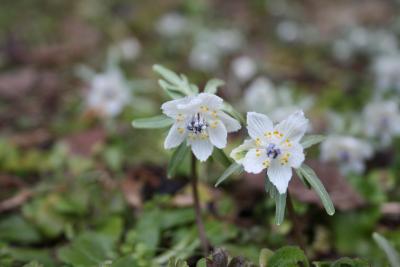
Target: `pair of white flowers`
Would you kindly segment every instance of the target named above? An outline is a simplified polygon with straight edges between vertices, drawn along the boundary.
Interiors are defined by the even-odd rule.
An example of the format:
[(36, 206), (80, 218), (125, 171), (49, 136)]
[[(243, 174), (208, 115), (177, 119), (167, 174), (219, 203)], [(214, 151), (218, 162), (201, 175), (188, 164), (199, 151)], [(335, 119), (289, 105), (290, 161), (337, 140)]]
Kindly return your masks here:
[[(285, 193), (292, 175), (292, 168), (298, 168), (304, 162), (304, 153), (300, 141), (308, 127), (308, 121), (304, 116), (303, 112), (299, 111), (292, 114), (286, 119), (274, 126), (272, 121), (265, 115), (254, 112), (247, 113), (247, 128), (251, 139), (246, 140), (243, 144), (232, 151), (231, 156), (235, 161), (243, 165), (245, 171), (252, 173), (259, 173), (265, 169), (270, 180), (276, 187), (281, 194)], [(205, 161), (212, 153), (214, 146), (221, 149), (227, 145), (227, 133), (238, 131), (241, 127), (239, 122), (223, 111), (223, 100), (218, 96), (208, 93), (201, 93), (196, 96), (188, 96), (181, 99), (169, 101), (162, 105), (163, 114), (175, 120), (164, 142), (165, 149), (177, 147), (186, 140), (187, 145), (191, 147), (193, 154), (201, 161)]]

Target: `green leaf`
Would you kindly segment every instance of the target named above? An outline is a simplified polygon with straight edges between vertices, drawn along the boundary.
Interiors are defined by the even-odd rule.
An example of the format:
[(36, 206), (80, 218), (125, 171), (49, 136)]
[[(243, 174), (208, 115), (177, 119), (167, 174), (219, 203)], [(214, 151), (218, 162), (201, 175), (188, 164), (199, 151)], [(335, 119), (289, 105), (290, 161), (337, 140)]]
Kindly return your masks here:
[(111, 264), (111, 267), (132, 267), (139, 266), (139, 265), (132, 255), (127, 255), (129, 256), (126, 256), (117, 260)]
[(180, 259), (175, 259), (177, 258), (173, 257), (168, 261), (168, 263), (167, 267), (189, 267), (189, 265), (184, 261)]
[(205, 86), (204, 91), (205, 93), (216, 94), (218, 89), (218, 87), (222, 86), (226, 83), (222, 80), (218, 79), (210, 79)]
[(141, 119), (137, 119), (133, 121), (132, 122), (132, 126), (136, 128), (145, 129), (160, 128), (164, 128), (169, 126), (173, 124), (174, 120), (164, 115), (160, 115), (154, 117)]
[(235, 162), (231, 164), (218, 179), (215, 185), (215, 187), (217, 187), (224, 181), (233, 174), (237, 172), (242, 171), (243, 169), (242, 165), (239, 164)]
[(320, 143), (324, 141), (326, 138), (325, 136), (319, 135), (306, 135), (308, 136), (304, 136), (300, 142), (300, 143), (303, 147), (305, 149)]
[(375, 232), (374, 232), (372, 236), (374, 240), (382, 250), (383, 250), (387, 257), (389, 262), (390, 262), (391, 267), (400, 267), (400, 256), (398, 253), (390, 243), (381, 235)]
[(179, 84), (182, 82), (180, 77), (174, 72), (160, 65), (157, 65), (157, 64), (153, 66), (153, 70), (158, 73), (166, 80), (173, 84)]
[(300, 171), (297, 169), (295, 169), (296, 173), (298, 177), (307, 188), (309, 189), (313, 188), (311, 186)]
[(15, 215), (5, 218), (0, 221), (0, 238), (2, 241), (6, 241), (20, 243), (34, 243), (40, 241), (41, 237), (39, 233), (35, 227), (20, 216), (18, 215)]
[(176, 86), (169, 84), (165, 81), (163, 80), (159, 80), (158, 82), (159, 84), (164, 90), (168, 95), (169, 96), (174, 99), (179, 99), (185, 97), (185, 94), (180, 90), (178, 86)]
[(304, 253), (300, 248), (291, 246), (287, 246), (277, 250), (271, 257), (267, 265), (269, 267), (294, 267), (299, 266), (298, 263), (300, 262), (304, 264), (301, 266), (309, 267), (309, 264), (307, 259)]
[(169, 162), (167, 170), (167, 174), (168, 178), (174, 177), (179, 166), (183, 161), (187, 154), (189, 150), (189, 148), (186, 144), (186, 142), (184, 142), (177, 148), (176, 148)]
[(276, 225), (281, 225), (284, 219), (284, 218), (286, 203), (287, 194), (280, 194), (276, 187), (269, 180), (267, 176), (265, 178), (265, 189), (268, 194), (269, 192), (270, 197), (275, 200), (276, 208), (275, 221)]
[(36, 261), (32, 261), (28, 263), (23, 266), (24, 267), (44, 267), (44, 266)]
[(287, 194), (279, 194), (279, 192), (275, 199), (276, 206), (276, 210), (275, 221), (276, 225), (281, 225), (284, 219), (285, 209), (286, 204), (286, 200)]
[(226, 102), (224, 102), (222, 110), (229, 115), (239, 121), (241, 125), (245, 125), (246, 123), (245, 119), (244, 118), (241, 113), (240, 113), (234, 109), (231, 105)]
[(267, 267), (270, 259), (274, 253), (274, 252), (266, 248), (265, 248), (261, 250), (259, 258), (259, 266), (262, 267)]
[(232, 164), (232, 160), (228, 157), (222, 149), (214, 149), (213, 155), (212, 156), (215, 160), (219, 162), (224, 166), (227, 168)]
[(322, 183), (313, 170), (308, 166), (304, 164), (298, 169), (299, 172), (311, 186), (319, 196), (326, 211), (329, 215), (333, 215), (335, 213), (335, 209), (330, 197)]
[(58, 258), (65, 263), (70, 264), (74, 266), (95, 266), (99, 265), (103, 262), (115, 258), (114, 245), (114, 239), (108, 237), (103, 235), (92, 232), (85, 232), (73, 240), (71, 244), (64, 247), (58, 250)]
[(367, 261), (359, 259), (353, 259), (345, 257), (346, 258), (342, 258), (329, 265), (331, 267), (345, 267), (343, 266), (350, 267), (369, 267), (371, 266)]

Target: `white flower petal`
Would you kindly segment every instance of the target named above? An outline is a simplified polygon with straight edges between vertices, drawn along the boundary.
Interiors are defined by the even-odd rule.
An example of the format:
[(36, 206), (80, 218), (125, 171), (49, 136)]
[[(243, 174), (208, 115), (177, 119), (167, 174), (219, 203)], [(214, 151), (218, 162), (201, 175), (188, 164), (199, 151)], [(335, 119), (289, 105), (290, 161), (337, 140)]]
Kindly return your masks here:
[(280, 194), (282, 194), (286, 193), (288, 186), (288, 184), (292, 176), (292, 170), (290, 166), (286, 165), (282, 166), (279, 162), (278, 160), (273, 160), (270, 167), (268, 168), (267, 173), (268, 177), (271, 182), (278, 190)]
[(211, 143), (220, 149), (225, 147), (227, 143), (227, 131), (224, 125), (221, 121), (217, 120), (211, 122), (209, 127), (208, 128), (208, 132)]
[(255, 140), (258, 138), (262, 139), (260, 140), (265, 140), (265, 138), (264, 134), (267, 132), (272, 131), (273, 127), (273, 124), (271, 120), (266, 115), (254, 112), (248, 112), (247, 115), (247, 128), (250, 136)]
[(274, 129), (280, 132), (284, 135), (284, 140), (288, 139), (291, 141), (298, 142), (304, 135), (307, 129), (308, 125), (308, 119), (306, 119), (303, 112), (301, 111), (297, 111), (281, 122)]
[(250, 149), (247, 153), (242, 162), (243, 165), (246, 172), (258, 174), (263, 170), (267, 167), (263, 165), (264, 161), (268, 160), (266, 153), (264, 149)]
[(161, 108), (164, 114), (172, 118), (174, 118), (181, 112), (177, 106), (184, 103), (188, 101), (187, 100), (186, 98), (181, 98), (183, 99), (179, 99), (168, 101), (163, 104), (162, 104)]
[(224, 112), (220, 111), (219, 113), (218, 111), (218, 116), (224, 124), (228, 132), (228, 133), (238, 131), (241, 127), (240, 123), (235, 119), (230, 116)]
[[(164, 148), (167, 149), (173, 148), (176, 147), (182, 143), (186, 136), (186, 132), (185, 128), (181, 125), (177, 123), (174, 123), (172, 127), (171, 127), (167, 136), (164, 143)], [(179, 128), (182, 128), (182, 130), (179, 130)]]
[(201, 101), (203, 105), (205, 105), (210, 109), (222, 109), (223, 99), (213, 94), (207, 93), (200, 93), (198, 96), (198, 97)]
[(298, 143), (294, 142), (296, 143), (292, 143), (290, 148), (286, 151), (290, 153), (289, 160), (289, 166), (293, 167), (294, 168), (299, 168), (304, 161), (305, 159), (304, 150), (302, 146)]
[(213, 146), (208, 139), (203, 140), (201, 139), (196, 139), (190, 142), (190, 143), (192, 150), (193, 153), (196, 157), (198, 159), (201, 161), (206, 161), (213, 151)]

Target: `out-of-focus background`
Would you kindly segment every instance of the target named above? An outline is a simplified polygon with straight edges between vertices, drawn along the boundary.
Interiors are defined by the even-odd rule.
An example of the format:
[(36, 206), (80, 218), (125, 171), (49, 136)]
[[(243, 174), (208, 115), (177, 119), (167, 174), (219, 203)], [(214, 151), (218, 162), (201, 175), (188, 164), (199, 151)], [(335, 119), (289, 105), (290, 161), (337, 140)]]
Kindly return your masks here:
[[(314, 168), (330, 194), (337, 211), (332, 217), (325, 213), (316, 194), (306, 188), (297, 177), (292, 179), (289, 190), (293, 197), (307, 245), (307, 254), (311, 260), (334, 260), (342, 257), (363, 258), (375, 266), (386, 266), (387, 260), (370, 235), (378, 231), (400, 250), (400, 140), (400, 53), (399, 46), (400, 24), (400, 2), (393, 0), (345, 0), (333, 1), (311, 0), (185, 1), (85, 0), (77, 1), (55, 0), (2, 0), (0, 13), (0, 266), (22, 266), (33, 259), (44, 266), (114, 266), (119, 259), (128, 259), (138, 266), (163, 266), (172, 255), (186, 260), (192, 265), (201, 256), (188, 184), (189, 161), (182, 165), (174, 179), (167, 179), (166, 168), (172, 152), (162, 149), (166, 130), (141, 130), (132, 128), (131, 120), (160, 114), (160, 105), (169, 98), (157, 84), (158, 76), (152, 70), (153, 64), (161, 64), (179, 73), (183, 73), (201, 88), (211, 78), (219, 78), (227, 83), (217, 93), (241, 112), (255, 111), (267, 114), (275, 121), (280, 121), (295, 110), (302, 109), (311, 122), (309, 133), (326, 135), (327, 140), (309, 150), (307, 163)], [(226, 167), (212, 159), (200, 166), (200, 194), (207, 234), (213, 247), (221, 247), (234, 256), (240, 255), (257, 264), (261, 248), (276, 249), (295, 242), (292, 222), (286, 220), (280, 227), (274, 224), (275, 204), (264, 191), (264, 175), (239, 174), (215, 189), (213, 184)], [(247, 137), (246, 129), (230, 136), (227, 154)]]

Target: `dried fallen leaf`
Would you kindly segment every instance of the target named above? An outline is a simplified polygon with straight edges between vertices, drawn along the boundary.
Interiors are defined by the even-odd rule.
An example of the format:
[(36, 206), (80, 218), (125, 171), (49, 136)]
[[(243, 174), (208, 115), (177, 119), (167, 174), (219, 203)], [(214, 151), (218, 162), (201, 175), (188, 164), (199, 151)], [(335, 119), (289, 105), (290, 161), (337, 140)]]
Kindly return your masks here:
[(94, 152), (94, 148), (98, 145), (104, 143), (106, 138), (106, 132), (101, 128), (92, 129), (87, 131), (74, 134), (65, 138), (64, 142), (68, 145), (70, 153), (83, 156), (90, 156)]

